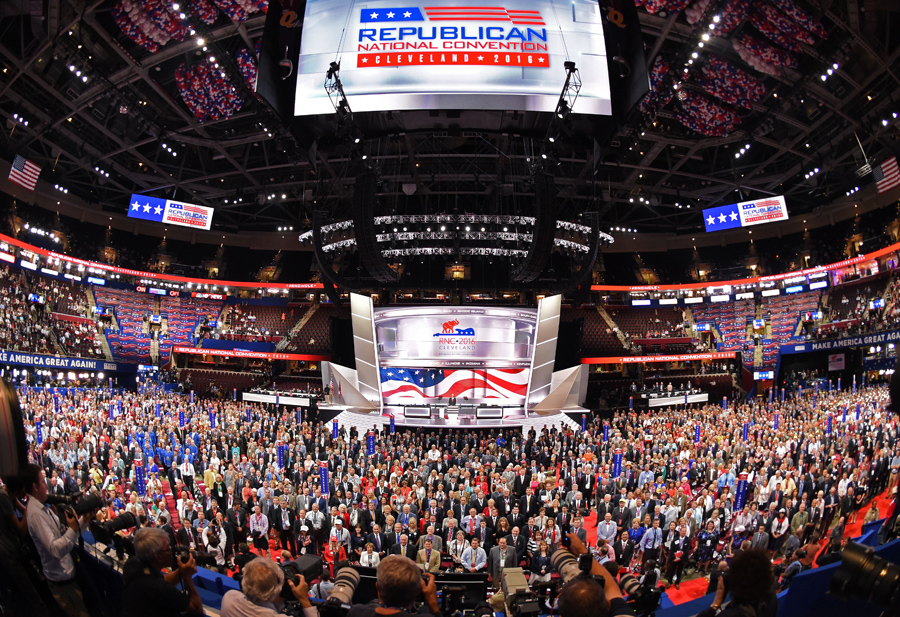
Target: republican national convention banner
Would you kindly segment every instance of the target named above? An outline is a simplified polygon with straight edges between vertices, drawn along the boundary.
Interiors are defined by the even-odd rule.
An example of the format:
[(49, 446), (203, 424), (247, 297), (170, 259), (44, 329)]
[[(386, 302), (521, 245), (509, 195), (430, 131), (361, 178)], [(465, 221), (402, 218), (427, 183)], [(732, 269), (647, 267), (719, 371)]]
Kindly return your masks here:
[(136, 372), (137, 365), (82, 358), (62, 357), (38, 354), (32, 354), (13, 351), (0, 350), (0, 364), (23, 366), (45, 369), (88, 371), (127, 372)]
[(780, 354), (790, 354), (843, 349), (863, 346), (882, 345), (888, 343), (895, 343), (900, 341), (900, 330), (895, 330), (886, 332), (829, 340), (786, 345), (780, 347)]
[(788, 215), (784, 196), (774, 196), (769, 198), (716, 207), (703, 210), (704, 223), (707, 233), (740, 227), (745, 227), (782, 220), (788, 220)]
[(128, 217), (205, 230), (210, 230), (214, 209), (194, 204), (136, 194), (132, 194), (128, 210)]

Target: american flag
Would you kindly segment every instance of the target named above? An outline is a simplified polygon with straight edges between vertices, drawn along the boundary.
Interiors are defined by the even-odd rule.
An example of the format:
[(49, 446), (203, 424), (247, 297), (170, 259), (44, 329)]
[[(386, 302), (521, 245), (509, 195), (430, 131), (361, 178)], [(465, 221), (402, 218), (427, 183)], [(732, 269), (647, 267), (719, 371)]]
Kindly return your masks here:
[(397, 403), (449, 397), (454, 396), (460, 399), (466, 398), (474, 400), (501, 399), (518, 404), (523, 403), (526, 395), (529, 373), (527, 369), (420, 369), (387, 367), (380, 370), (381, 376), (382, 395), (386, 403)]
[(39, 175), (41, 171), (41, 167), (19, 155), (16, 155), (9, 174), (9, 179), (29, 190), (34, 190)]
[(899, 170), (896, 155), (884, 162), (878, 167), (873, 170), (873, 176), (876, 182), (878, 193), (883, 193), (900, 185), (900, 168)]

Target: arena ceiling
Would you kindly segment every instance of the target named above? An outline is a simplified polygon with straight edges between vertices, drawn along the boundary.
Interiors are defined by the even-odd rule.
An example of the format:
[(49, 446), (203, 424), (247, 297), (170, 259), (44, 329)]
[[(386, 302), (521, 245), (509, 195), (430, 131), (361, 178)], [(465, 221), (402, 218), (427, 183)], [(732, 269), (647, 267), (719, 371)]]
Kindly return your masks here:
[[(178, 67), (215, 56), (224, 69), (238, 73), (237, 50), (254, 48), (263, 32), (266, 16), (256, 12), (238, 24), (223, 13), (182, 42), (170, 41), (153, 54), (127, 38), (112, 17), (115, 1), (17, 0), (0, 3), (0, 111), (6, 126), (0, 145), (5, 160), (21, 154), (43, 166), (41, 179), (68, 191), (60, 199), (78, 198), (93, 208), (124, 214), (131, 192), (172, 197), (217, 208), (214, 227), (222, 231), (308, 229), (314, 210), (325, 210), (334, 219), (341, 219), (359, 169), (327, 118), (310, 125), (283, 123), (264, 100), (254, 97), (242, 79), (235, 82), (246, 101), (231, 118), (199, 122), (182, 99), (175, 80)], [(799, 66), (770, 76), (752, 72), (736, 53), (732, 42), (753, 28), (746, 19), (726, 37), (711, 37), (703, 51), (716, 53), (764, 80), (766, 96), (741, 113), (739, 127), (723, 136), (705, 137), (679, 124), (670, 106), (651, 113), (631, 112), (625, 124), (599, 142), (572, 136), (559, 152), (559, 165), (552, 169), (558, 191), (559, 217), (572, 219), (587, 211), (599, 211), (603, 228), (620, 226), (650, 232), (691, 232), (703, 228), (699, 209), (783, 192), (794, 215), (846, 198), (849, 190), (872, 183), (870, 175), (859, 178), (858, 169), (897, 151), (900, 74), (900, 6), (892, 0), (808, 1), (801, 6), (820, 19), (828, 34), (798, 54)], [(388, 113), (359, 117), (369, 152), (378, 165), (380, 203), (385, 215), (458, 211), (510, 214), (533, 201), (532, 161), (540, 148), (548, 119), (526, 114), (465, 111)], [(638, 8), (648, 68), (661, 56), (676, 68), (692, 56), (699, 34), (681, 12), (652, 14)], [(837, 62), (839, 68), (825, 81), (819, 77)], [(707, 15), (724, 3), (712, 0)], [(734, 156), (749, 143), (752, 147), (739, 157)]]

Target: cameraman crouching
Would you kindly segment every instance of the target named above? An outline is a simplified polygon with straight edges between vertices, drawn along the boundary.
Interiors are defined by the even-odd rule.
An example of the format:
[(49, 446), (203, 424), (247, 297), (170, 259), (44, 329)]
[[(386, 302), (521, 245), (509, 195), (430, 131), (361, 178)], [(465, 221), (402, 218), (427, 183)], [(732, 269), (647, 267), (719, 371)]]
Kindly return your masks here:
[[(376, 589), (380, 604), (376, 605), (369, 604), (352, 606), (346, 617), (411, 617), (416, 614), (410, 611), (411, 606), (421, 596), (424, 600), (431, 615), (441, 617), (434, 575), (430, 573), (423, 573), (415, 561), (400, 555), (390, 555), (381, 561), (377, 569)], [(420, 614), (425, 614), (424, 610)]]
[[(123, 592), (123, 614), (138, 617), (156, 617), (173, 615), (203, 615), (202, 601), (192, 578), (197, 571), (195, 561), (192, 556), (188, 562), (177, 561), (174, 568), (166, 576), (161, 573), (162, 568), (172, 568), (173, 556), (168, 536), (165, 531), (155, 528), (141, 528), (134, 535), (135, 555), (127, 560), (123, 568), (124, 587)], [(188, 595), (184, 595), (175, 587), (180, 581)]]
[[(244, 566), (241, 582), (241, 591), (233, 590), (227, 592), (223, 598), (219, 617), (274, 617), (280, 614), (283, 604), (281, 597), (284, 581), (284, 573), (274, 561), (262, 557), (249, 562)], [(303, 576), (298, 576), (296, 581), (288, 581), (292, 593), (303, 608), (305, 617), (316, 617), (318, 613), (309, 600), (309, 587)]]

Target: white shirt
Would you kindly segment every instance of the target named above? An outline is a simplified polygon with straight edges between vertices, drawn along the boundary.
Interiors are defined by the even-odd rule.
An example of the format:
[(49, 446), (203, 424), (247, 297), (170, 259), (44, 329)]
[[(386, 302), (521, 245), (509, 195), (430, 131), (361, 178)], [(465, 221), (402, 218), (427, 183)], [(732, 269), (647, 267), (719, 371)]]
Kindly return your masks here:
[(26, 521), (29, 531), (41, 560), (44, 574), (50, 582), (66, 582), (75, 577), (75, 568), (74, 561), (70, 553), (77, 543), (78, 535), (66, 524), (64, 533), (61, 528), (62, 524), (51, 506), (46, 506), (33, 497), (29, 497), (26, 510)]

